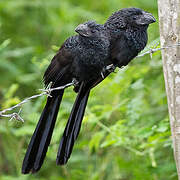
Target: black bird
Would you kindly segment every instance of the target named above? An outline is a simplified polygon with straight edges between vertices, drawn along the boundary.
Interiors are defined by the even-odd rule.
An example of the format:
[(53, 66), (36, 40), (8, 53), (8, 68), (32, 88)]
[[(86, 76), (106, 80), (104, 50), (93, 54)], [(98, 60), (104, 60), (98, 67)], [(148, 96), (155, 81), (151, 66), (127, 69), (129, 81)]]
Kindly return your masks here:
[[(108, 35), (103, 25), (97, 24), (93, 21), (88, 21), (87, 23), (81, 24), (74, 30), (80, 35), (72, 36), (66, 40), (52, 60), (44, 75), (44, 82), (46, 87), (52, 81), (52, 88), (57, 87), (65, 85), (71, 82), (75, 79), (79, 84), (75, 89), (79, 92), (76, 100), (75, 105), (81, 100), (83, 105), (85, 106), (87, 102), (87, 99), (83, 99), (84, 96), (89, 94), (92, 83), (99, 77), (100, 77), (104, 67), (108, 64), (109, 55), (110, 49), (109, 51), (110, 45)], [(47, 102), (42, 113), (36, 128), (30, 142), (23, 162), (22, 169), (22, 173), (37, 172), (41, 167), (45, 157), (52, 135), (60, 104), (63, 96), (64, 90), (52, 91), (51, 96), (47, 98)], [(68, 121), (65, 131), (64, 136), (68, 137), (62, 140), (61, 147), (60, 151), (65, 149), (65, 151), (72, 151), (72, 147), (66, 147), (70, 144), (75, 140), (79, 132), (80, 128), (81, 121)], [(63, 164), (62, 160), (58, 155), (57, 163)], [(82, 117), (84, 113), (84, 110), (79, 112)]]
[[(108, 37), (110, 41), (110, 46), (111, 54), (110, 61), (106, 61), (105, 65), (110, 65), (113, 61), (114, 66), (122, 67), (126, 65), (142, 50), (143, 50), (147, 42), (147, 29), (149, 24), (155, 22), (154, 17), (149, 13), (137, 8), (127, 8), (116, 12), (110, 17), (104, 25), (106, 32), (106, 37)], [(59, 107), (62, 97), (64, 91), (63, 90), (56, 92), (52, 92), (53, 98), (48, 98), (47, 103), (43, 111), (40, 119), (37, 126), (30, 143), (24, 160), (22, 169), (22, 173), (37, 172), (40, 168), (43, 162), (52, 134)], [(61, 165), (66, 164), (71, 154), (74, 143), (79, 133), (85, 109), (89, 95), (90, 89), (100, 83), (103, 79), (99, 71), (95, 73), (93, 68), (89, 70), (89, 64), (86, 72), (92, 73), (94, 78), (90, 78), (88, 82), (80, 84), (80, 90), (79, 86), (74, 89), (79, 92), (70, 115), (69, 119), (62, 137), (59, 148), (57, 158), (57, 164)], [(69, 82), (61, 81), (66, 78), (72, 80), (71, 70), (70, 72), (68, 67), (67, 69), (68, 60), (66, 62), (66, 58), (70, 60), (71, 62), (72, 55), (77, 55), (75, 50), (72, 54), (65, 51), (65, 45), (63, 44), (59, 51), (53, 59), (45, 74), (45, 82), (46, 86), (49, 82), (53, 82), (53, 87), (60, 86)], [(71, 44), (70, 47), (76, 47), (77, 45), (75, 40), (73, 40), (77, 38), (70, 38), (65, 42), (72, 42), (66, 44)], [(110, 71), (108, 70), (103, 73), (105, 77), (109, 75)], [(82, 30), (80, 35), (85, 37), (86, 33), (83, 34)], [(113, 66), (109, 66), (113, 71), (114, 67)], [(65, 74), (68, 70), (71, 74)], [(74, 77), (80, 80), (81, 78)], [(104, 56), (104, 53), (100, 54)]]
[[(156, 21), (152, 14), (144, 11), (138, 8), (125, 8), (112, 14), (108, 19), (104, 25), (109, 35), (110, 39), (110, 51), (111, 56), (109, 62), (118, 67), (126, 66), (133, 58), (137, 56), (139, 52), (143, 50), (147, 43), (148, 38), (147, 33), (147, 29), (150, 24)], [(70, 115), (67, 125), (60, 143), (59, 149), (57, 157), (57, 164), (61, 165), (66, 164), (71, 154), (74, 143), (78, 135), (81, 124), (86, 106), (89, 95), (89, 93), (86, 93), (83, 98), (78, 96), (77, 97)], [(100, 75), (97, 80), (91, 83), (93, 87), (100, 83), (103, 79)], [(108, 70), (104, 72), (104, 78), (108, 76), (112, 72)], [(76, 135), (73, 139), (74, 128), (78, 129), (78, 133), (74, 134)], [(108, 66), (113, 68), (114, 70), (114, 66)]]

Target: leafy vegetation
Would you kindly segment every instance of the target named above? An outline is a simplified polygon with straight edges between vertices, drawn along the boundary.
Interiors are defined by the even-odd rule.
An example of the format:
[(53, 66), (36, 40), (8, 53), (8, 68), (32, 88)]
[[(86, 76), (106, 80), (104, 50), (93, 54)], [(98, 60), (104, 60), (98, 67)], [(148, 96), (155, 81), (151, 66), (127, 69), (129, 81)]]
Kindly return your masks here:
[[(21, 165), (26, 149), (39, 117), (45, 102), (45, 96), (23, 105), (21, 114), (26, 123), (14, 121), (9, 122), (6, 118), (0, 119), (0, 179), (4, 180), (19, 179), (50, 179), (54, 180), (59, 179), (79, 180), (80, 179), (103, 180), (173, 180), (177, 179), (177, 177), (173, 154), (166, 97), (164, 83), (160, 52), (155, 52), (151, 60), (149, 55), (134, 60), (129, 66), (114, 73), (92, 91), (80, 135), (76, 144), (68, 165), (62, 167), (56, 166), (55, 161), (57, 151), (60, 138), (71, 109), (75, 96), (71, 87), (67, 89), (61, 108), (52, 141), (48, 151), (46, 159), (42, 168), (37, 174), (29, 175), (21, 175)], [(69, 0), (63, 1), (53, 0), (49, 1), (41, 0), (35, 0), (31, 1), (23, 0), (0, 0), (0, 7), (0, 99), (1, 109), (9, 107), (23, 100), (23, 99), (39, 92), (38, 89), (43, 88), (42, 77), (46, 68), (57, 49), (68, 36), (75, 34), (74, 29), (78, 24), (87, 20), (95, 19), (99, 23), (104, 23), (109, 15), (116, 10), (126, 7), (139, 7), (152, 13), (157, 19), (157, 5), (155, 0), (131, 0), (127, 1), (111, 0), (88, 0), (84, 1), (80, 0)], [(159, 40), (158, 23), (149, 26), (149, 47), (154, 47)]]

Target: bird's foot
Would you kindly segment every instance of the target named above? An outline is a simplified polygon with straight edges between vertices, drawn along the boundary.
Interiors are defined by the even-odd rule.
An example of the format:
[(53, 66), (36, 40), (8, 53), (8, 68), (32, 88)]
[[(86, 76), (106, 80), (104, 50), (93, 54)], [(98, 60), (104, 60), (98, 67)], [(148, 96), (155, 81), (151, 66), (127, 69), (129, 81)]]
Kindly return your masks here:
[(112, 64), (111, 64), (107, 66), (102, 69), (101, 74), (101, 76), (104, 80), (105, 78), (109, 73), (114, 72), (114, 71), (116, 68), (117, 67)]
[(75, 78), (73, 78), (72, 82), (74, 86), (78, 86), (79, 85), (79, 81)]
[(117, 67), (113, 65), (115, 64), (111, 64), (107, 66), (106, 65), (106, 70), (109, 72), (114, 72), (114, 71), (116, 68)]
[(74, 91), (77, 92), (79, 91), (79, 87), (80, 87), (79, 81), (75, 78), (73, 78), (72, 82), (74, 87)]

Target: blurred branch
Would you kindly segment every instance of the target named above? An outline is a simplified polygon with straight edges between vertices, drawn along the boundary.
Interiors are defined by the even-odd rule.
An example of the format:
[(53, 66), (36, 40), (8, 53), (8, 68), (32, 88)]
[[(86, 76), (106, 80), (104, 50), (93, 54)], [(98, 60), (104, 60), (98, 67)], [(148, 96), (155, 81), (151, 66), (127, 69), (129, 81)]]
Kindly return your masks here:
[(15, 119), (19, 121), (24, 122), (24, 121), (21, 117), (20, 115), (21, 109), (20, 110), (18, 113), (6, 114), (4, 114), (8, 111), (10, 111), (18, 107), (20, 107), (24, 104), (33, 99), (46, 95), (51, 97), (51, 92), (57, 90), (64, 89), (70, 86), (74, 85), (74, 82), (73, 82), (66, 84), (66, 85), (55, 88), (51, 88), (49, 87), (46, 89), (39, 89), (44, 92), (36, 95), (34, 95), (25, 99), (21, 102), (9, 108), (5, 109), (1, 111), (0, 112), (0, 117), (7, 117), (11, 119), (9, 120)]
[[(98, 122), (97, 120), (97, 125), (101, 127), (103, 129), (108, 133), (112, 135), (117, 141), (121, 142), (122, 141), (120, 137), (115, 134), (110, 128), (105, 125), (99, 120)], [(144, 152), (142, 152), (136, 149), (131, 147), (126, 144), (126, 146), (124, 146), (124, 148), (136, 154), (137, 155), (142, 156), (146, 153)]]

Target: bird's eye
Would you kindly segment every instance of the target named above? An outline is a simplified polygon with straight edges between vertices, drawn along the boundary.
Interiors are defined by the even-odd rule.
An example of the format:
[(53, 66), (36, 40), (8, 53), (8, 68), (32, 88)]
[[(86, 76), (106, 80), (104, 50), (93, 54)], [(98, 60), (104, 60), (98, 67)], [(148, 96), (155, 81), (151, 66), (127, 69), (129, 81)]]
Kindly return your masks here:
[(92, 33), (95, 33), (97, 31), (95, 30), (91, 30)]
[(137, 16), (133, 16), (133, 20), (136, 20), (137, 18)]

